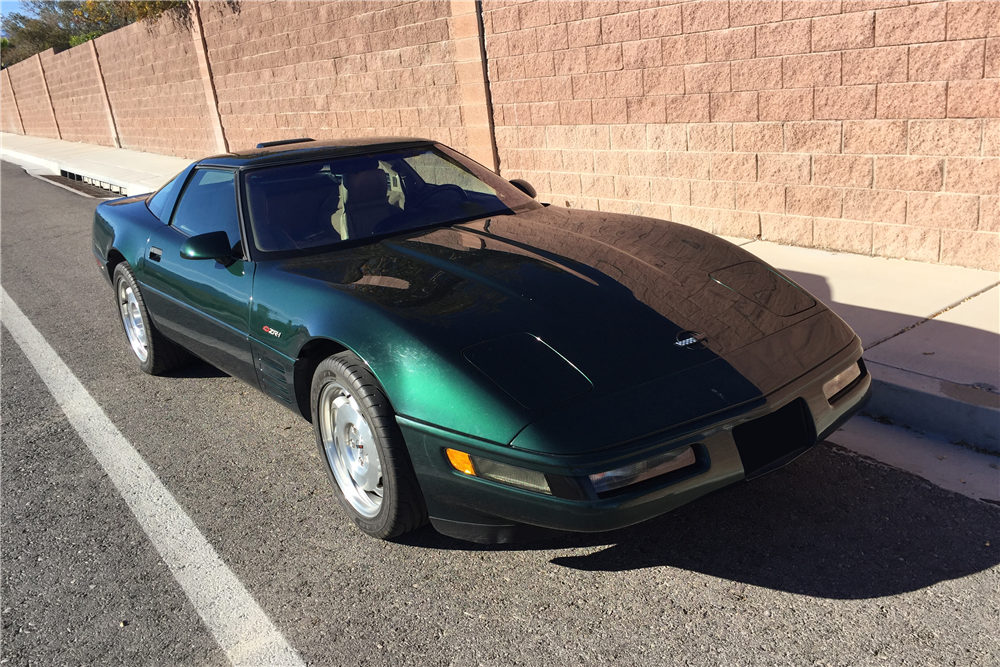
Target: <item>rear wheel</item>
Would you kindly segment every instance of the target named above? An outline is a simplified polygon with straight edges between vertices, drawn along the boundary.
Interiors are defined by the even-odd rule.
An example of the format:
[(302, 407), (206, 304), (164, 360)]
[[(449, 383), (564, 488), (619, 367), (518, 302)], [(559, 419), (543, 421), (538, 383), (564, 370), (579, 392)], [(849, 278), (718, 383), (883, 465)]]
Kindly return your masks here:
[(426, 507), (393, 410), (383, 389), (364, 363), (355, 354), (344, 352), (330, 357), (319, 364), (313, 378), (311, 393), (314, 429), (319, 450), (341, 504), (358, 527), (367, 534), (380, 539), (391, 539), (422, 526), (427, 520)]
[(113, 282), (118, 313), (130, 348), (142, 371), (154, 375), (161, 374), (183, 364), (188, 358), (187, 352), (164, 337), (153, 326), (133, 272), (127, 262), (122, 261), (116, 266), (113, 275)]

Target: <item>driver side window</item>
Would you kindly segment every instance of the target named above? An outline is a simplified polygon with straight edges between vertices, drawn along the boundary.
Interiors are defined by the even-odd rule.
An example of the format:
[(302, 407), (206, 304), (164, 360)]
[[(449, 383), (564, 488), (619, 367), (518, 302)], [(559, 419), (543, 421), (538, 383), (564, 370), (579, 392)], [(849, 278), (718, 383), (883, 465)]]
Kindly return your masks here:
[(192, 175), (182, 193), (171, 221), (172, 226), (190, 236), (219, 231), (227, 232), (230, 243), (234, 246), (240, 242), (239, 222), (237, 209), (234, 172), (215, 169), (198, 169)]

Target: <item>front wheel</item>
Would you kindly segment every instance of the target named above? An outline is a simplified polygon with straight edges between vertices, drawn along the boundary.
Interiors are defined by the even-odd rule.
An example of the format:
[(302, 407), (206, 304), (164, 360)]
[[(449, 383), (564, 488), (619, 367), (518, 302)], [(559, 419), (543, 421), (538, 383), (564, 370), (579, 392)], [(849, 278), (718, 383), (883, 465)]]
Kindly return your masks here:
[(380, 539), (392, 539), (419, 527), (427, 521), (427, 510), (392, 407), (377, 380), (357, 356), (348, 351), (330, 357), (320, 363), (314, 375), (311, 390), (314, 430), (320, 452), (341, 504), (358, 527), (367, 534)]
[(123, 261), (114, 267), (113, 280), (118, 314), (131, 350), (143, 372), (154, 375), (158, 375), (183, 364), (188, 358), (185, 351), (159, 333), (152, 324), (135, 276), (128, 263)]

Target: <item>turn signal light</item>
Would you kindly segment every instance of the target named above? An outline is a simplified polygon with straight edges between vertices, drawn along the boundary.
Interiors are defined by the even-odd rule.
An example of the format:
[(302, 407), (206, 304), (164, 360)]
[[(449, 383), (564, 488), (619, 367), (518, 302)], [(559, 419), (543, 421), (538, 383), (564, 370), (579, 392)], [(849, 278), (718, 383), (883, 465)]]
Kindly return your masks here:
[(475, 470), (470, 456), (466, 453), (449, 448), (445, 450), (450, 463), (457, 470), (465, 474), (475, 476)]
[(537, 471), (530, 470), (480, 457), (473, 457), (466, 453), (448, 448), (445, 452), (452, 467), (462, 473), (531, 491), (551, 495), (551, 491), (546, 478), (544, 474)]

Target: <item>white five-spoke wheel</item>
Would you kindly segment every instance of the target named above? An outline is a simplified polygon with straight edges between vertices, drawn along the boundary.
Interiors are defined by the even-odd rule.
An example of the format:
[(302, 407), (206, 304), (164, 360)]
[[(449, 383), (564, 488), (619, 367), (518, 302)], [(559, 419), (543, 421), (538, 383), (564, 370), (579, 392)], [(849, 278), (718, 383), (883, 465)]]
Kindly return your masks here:
[(384, 489), (381, 463), (371, 428), (355, 399), (348, 390), (335, 381), (331, 381), (323, 387), (319, 400), (319, 424), (326, 458), (335, 479), (346, 501), (363, 517), (372, 518), (377, 515), (382, 505)]
[(311, 387), (312, 418), (318, 446), (339, 501), (357, 526), (367, 534), (382, 539), (394, 538), (419, 527), (427, 521), (427, 510), (395, 414), (383, 389), (366, 364), (353, 353), (345, 352), (328, 357), (317, 365)]
[(144, 362), (148, 359), (147, 338), (142, 316), (133, 288), (124, 279), (120, 279), (117, 284), (118, 302), (122, 320), (129, 343), (140, 362)]

